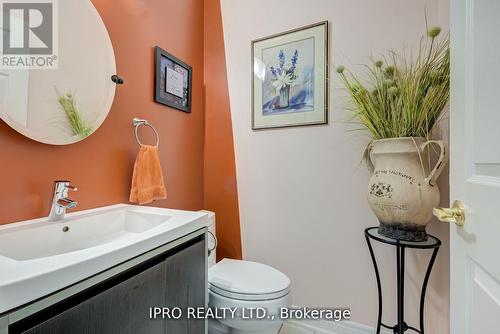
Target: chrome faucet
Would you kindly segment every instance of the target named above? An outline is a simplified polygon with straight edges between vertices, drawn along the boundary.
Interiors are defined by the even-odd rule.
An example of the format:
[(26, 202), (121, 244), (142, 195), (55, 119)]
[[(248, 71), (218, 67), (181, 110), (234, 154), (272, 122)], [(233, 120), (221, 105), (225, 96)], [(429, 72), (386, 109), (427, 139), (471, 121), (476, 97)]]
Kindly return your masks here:
[(68, 190), (77, 191), (76, 187), (70, 185), (70, 181), (54, 181), (54, 192), (51, 210), (48, 219), (52, 221), (62, 220), (63, 219), (67, 209), (72, 209), (77, 206), (77, 202), (68, 198)]

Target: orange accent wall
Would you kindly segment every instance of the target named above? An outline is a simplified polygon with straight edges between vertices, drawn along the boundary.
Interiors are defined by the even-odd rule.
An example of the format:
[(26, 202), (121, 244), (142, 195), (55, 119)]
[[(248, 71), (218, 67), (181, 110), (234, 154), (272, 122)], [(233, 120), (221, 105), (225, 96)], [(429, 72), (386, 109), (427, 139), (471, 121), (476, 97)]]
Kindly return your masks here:
[(205, 56), (204, 71), (206, 121), (205, 140), (205, 156), (204, 201), (206, 209), (216, 212), (217, 226), (217, 234), (219, 241), (219, 246), (217, 250), (217, 258), (221, 259), (225, 257), (240, 259), (242, 258), (236, 176), (235, 159), (227, 76), (220, 0), (205, 0), (204, 27), (204, 52)]
[[(80, 189), (70, 197), (79, 201), (78, 210), (118, 203), (127, 202), (133, 165), (138, 148), (133, 133), (131, 122), (134, 116), (146, 118), (156, 127), (161, 136), (160, 153), (169, 196), (167, 200), (155, 202), (156, 206), (197, 210), (203, 208), (204, 138), (203, 34), (204, 6), (203, 0), (124, 0), (118, 1), (92, 0), (107, 27), (115, 50), (118, 74), (125, 78), (126, 84), (118, 86), (114, 103), (109, 115), (101, 127), (89, 138), (77, 144), (59, 147), (41, 144), (24, 137), (8, 127), (4, 122), (0, 121), (0, 224), (48, 215), (52, 193), (52, 181), (56, 179), (70, 179)], [(193, 66), (193, 106), (191, 115), (153, 102), (153, 48), (157, 44)], [(145, 142), (152, 142), (153, 138), (144, 130)]]

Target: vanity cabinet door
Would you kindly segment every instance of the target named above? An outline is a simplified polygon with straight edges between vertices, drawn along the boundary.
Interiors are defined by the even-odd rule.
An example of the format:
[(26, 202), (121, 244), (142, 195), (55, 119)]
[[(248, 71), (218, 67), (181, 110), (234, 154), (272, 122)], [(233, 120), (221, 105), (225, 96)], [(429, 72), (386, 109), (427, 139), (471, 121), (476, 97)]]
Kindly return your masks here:
[(160, 334), (166, 333), (166, 323), (161, 320), (149, 320), (149, 307), (165, 304), (165, 297), (166, 267), (164, 261), (123, 282), (71, 308), (23, 333), (30, 334), (112, 334), (124, 333), (133, 334), (143, 333)]
[[(206, 270), (205, 263), (206, 249), (205, 240), (199, 239), (195, 242), (189, 242), (188, 247), (184, 245), (165, 254), (162, 258), (154, 260), (154, 264), (148, 263), (142, 264), (140, 270), (135, 269), (133, 273), (122, 273), (128, 278), (121, 278), (119, 282), (112, 282), (103, 283), (99, 292), (84, 292), (74, 296), (59, 305), (55, 305), (46, 310), (52, 315), (33, 320), (19, 328), (9, 328), (9, 333), (38, 334), (177, 334), (185, 333), (194, 334), (205, 334), (205, 321), (193, 319), (150, 319), (150, 307), (178, 307), (182, 309), (185, 317), (186, 307), (204, 307), (206, 298)], [(64, 305), (71, 302), (70, 306)]]
[[(165, 307), (171, 308), (178, 307), (182, 309), (186, 315), (186, 307), (204, 307), (206, 298), (206, 275), (205, 258), (207, 249), (204, 241), (196, 244), (166, 259), (167, 284), (166, 285), (166, 302)], [(176, 333), (205, 334), (205, 321), (196, 319), (188, 319), (185, 317), (175, 320), (166, 321), (167, 333), (178, 334)]]

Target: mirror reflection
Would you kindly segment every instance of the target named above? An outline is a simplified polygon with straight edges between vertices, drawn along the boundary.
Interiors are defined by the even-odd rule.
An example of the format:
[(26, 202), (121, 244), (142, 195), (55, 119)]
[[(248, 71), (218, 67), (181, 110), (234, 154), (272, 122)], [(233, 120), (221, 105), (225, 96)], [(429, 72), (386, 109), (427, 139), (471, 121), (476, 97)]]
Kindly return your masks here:
[[(110, 78), (116, 71), (115, 59), (111, 41), (103, 21), (90, 1), (86, 0), (72, 0), (70, 1), (59, 1), (55, 13), (58, 19), (54, 21), (54, 28), (57, 33), (54, 44), (57, 54), (57, 69), (42, 69), (0, 68), (0, 117), (15, 130), (30, 138), (43, 143), (58, 145), (70, 144), (82, 140), (95, 132), (105, 119), (111, 107), (114, 96), (116, 84)], [(14, 18), (10, 23), (12, 39), (24, 31), (12, 29), (17, 25)]]

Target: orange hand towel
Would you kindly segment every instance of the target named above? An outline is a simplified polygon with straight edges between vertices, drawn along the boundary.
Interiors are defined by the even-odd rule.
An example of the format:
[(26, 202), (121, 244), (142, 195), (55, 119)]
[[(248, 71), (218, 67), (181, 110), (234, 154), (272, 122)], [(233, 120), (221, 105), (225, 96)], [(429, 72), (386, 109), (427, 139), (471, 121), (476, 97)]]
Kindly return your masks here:
[(153, 200), (166, 199), (167, 195), (160, 163), (159, 155), (157, 146), (141, 145), (134, 167), (130, 197), (130, 202), (138, 203), (140, 205), (152, 202)]

